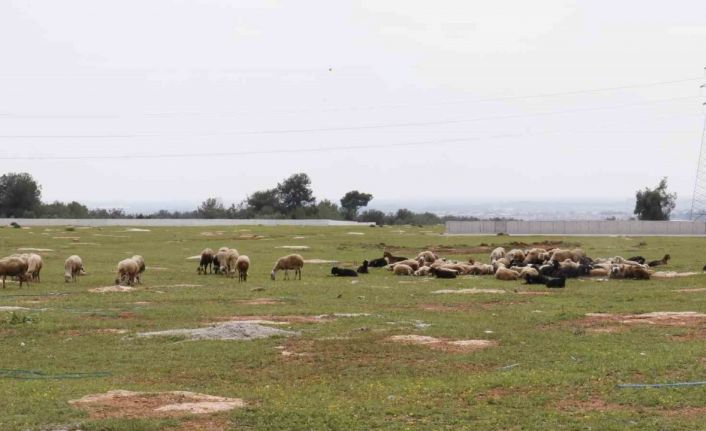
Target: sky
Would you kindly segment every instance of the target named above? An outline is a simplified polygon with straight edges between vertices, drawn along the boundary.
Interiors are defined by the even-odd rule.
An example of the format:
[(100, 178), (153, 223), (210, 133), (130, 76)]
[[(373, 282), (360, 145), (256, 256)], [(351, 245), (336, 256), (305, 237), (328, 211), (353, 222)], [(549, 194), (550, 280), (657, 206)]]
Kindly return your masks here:
[(701, 0), (669, 2), (619, 1), (422, 1), (132, 0), (110, 1), (72, 0), (5, 0), (0, 7), (0, 172), (29, 172), (42, 184), (43, 200), (95, 202), (199, 202), (210, 196), (237, 203), (254, 191), (270, 187), (295, 172), (309, 173), (317, 197), (337, 200), (352, 188), (371, 193), (379, 200), (481, 201), (630, 199), (638, 188), (656, 185), (663, 175), (682, 200), (692, 195), (704, 122), (706, 39), (705, 7)]

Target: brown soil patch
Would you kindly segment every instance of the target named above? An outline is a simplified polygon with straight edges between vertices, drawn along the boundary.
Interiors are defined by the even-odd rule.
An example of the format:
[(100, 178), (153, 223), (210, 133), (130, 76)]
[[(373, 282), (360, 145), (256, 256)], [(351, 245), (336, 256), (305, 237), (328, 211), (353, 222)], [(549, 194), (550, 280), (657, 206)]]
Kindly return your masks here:
[(246, 403), (241, 399), (220, 397), (196, 393), (179, 391), (150, 393), (144, 392), (136, 392), (121, 390), (116, 390), (105, 393), (88, 395), (80, 399), (68, 401), (71, 405), (87, 411), (92, 419), (113, 418), (177, 417), (187, 415), (197, 415), (217, 413), (245, 407)]
[(283, 304), (283, 301), (271, 298), (258, 298), (254, 299), (246, 300), (242, 300), (234, 301), (238, 304), (249, 305), (276, 305)]
[(562, 411), (575, 412), (604, 412), (626, 410), (634, 410), (629, 407), (613, 403), (609, 403), (598, 397), (592, 397), (586, 400), (564, 399), (552, 403), (552, 408)]
[[(701, 328), (706, 329), (706, 314), (694, 312), (652, 312), (654, 313), (631, 314), (588, 313), (585, 318), (572, 322), (592, 333), (615, 333), (623, 331), (633, 325), (649, 325), (694, 328)], [(699, 331), (699, 334), (690, 334), (685, 337), (698, 337), (703, 331)]]
[(107, 328), (101, 328), (99, 329), (75, 330), (67, 330), (60, 333), (63, 336), (67, 336), (71, 337), (82, 336), (93, 334), (125, 334), (129, 331), (125, 329)]
[(423, 345), (436, 350), (440, 350), (446, 352), (468, 352), (480, 350), (498, 345), (497, 341), (489, 340), (452, 340), (437, 338), (429, 336), (417, 335), (398, 335), (389, 337), (388, 338), (389, 341), (405, 344)]

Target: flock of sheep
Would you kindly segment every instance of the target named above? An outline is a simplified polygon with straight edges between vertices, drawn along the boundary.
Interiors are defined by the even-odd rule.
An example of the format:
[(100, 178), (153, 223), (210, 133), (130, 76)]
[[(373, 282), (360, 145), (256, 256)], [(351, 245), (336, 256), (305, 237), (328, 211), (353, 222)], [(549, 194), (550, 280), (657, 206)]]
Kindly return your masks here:
[(496, 279), (508, 281), (522, 279), (528, 284), (543, 284), (548, 287), (565, 287), (565, 279), (583, 276), (596, 276), (620, 279), (649, 279), (652, 272), (651, 267), (667, 264), (670, 259), (668, 254), (661, 259), (648, 262), (641, 256), (636, 256), (626, 259), (620, 256), (592, 259), (581, 249), (566, 250), (558, 248), (548, 250), (541, 248), (505, 250), (502, 246), (491, 251), (489, 264), (477, 262), (472, 258), (465, 264), (441, 258), (431, 251), (422, 251), (414, 259), (396, 256), (386, 251), (382, 258), (367, 260), (356, 270), (336, 267), (332, 267), (331, 274), (335, 276), (356, 276), (360, 273), (367, 273), (369, 267), (385, 267), (396, 275), (435, 276), (439, 278), (455, 278), (459, 275), (494, 275)]
[[(472, 258), (467, 262), (449, 261), (428, 250), (422, 251), (414, 259), (393, 255), (386, 251), (381, 258), (366, 260), (355, 270), (347, 268), (332, 267), (331, 275), (348, 277), (366, 273), (370, 267), (385, 267), (397, 275), (434, 276), (438, 278), (455, 278), (459, 275), (492, 275), (499, 280), (515, 280), (522, 279), (529, 284), (542, 284), (548, 287), (565, 287), (565, 279), (583, 276), (596, 276), (620, 279), (649, 279), (652, 273), (651, 267), (667, 264), (670, 259), (669, 253), (661, 259), (648, 262), (641, 255), (626, 259), (620, 256), (592, 259), (580, 248), (569, 250), (557, 248), (548, 250), (540, 248), (506, 250), (502, 246), (491, 251), (489, 264), (477, 262)], [(235, 248), (221, 247), (216, 253), (208, 247), (201, 252), (199, 265), (197, 269), (198, 274), (214, 273), (234, 277), (237, 271), (240, 281), (246, 282), (251, 263), (248, 256), (239, 254)], [(6, 276), (17, 278), (22, 288), (23, 282), (40, 281), (40, 274), (43, 264), (41, 256), (34, 253), (16, 254), (0, 259), (0, 273), (4, 289)], [(115, 284), (133, 285), (141, 282), (141, 277), (145, 270), (145, 262), (142, 256), (136, 255), (118, 262)], [(277, 260), (270, 274), (273, 281), (277, 271), (285, 271), (285, 280), (289, 278), (289, 271), (294, 270), (294, 278), (300, 278), (304, 260), (300, 254), (290, 254)], [(75, 254), (65, 260), (65, 282), (76, 282), (79, 275), (85, 274), (82, 259)]]

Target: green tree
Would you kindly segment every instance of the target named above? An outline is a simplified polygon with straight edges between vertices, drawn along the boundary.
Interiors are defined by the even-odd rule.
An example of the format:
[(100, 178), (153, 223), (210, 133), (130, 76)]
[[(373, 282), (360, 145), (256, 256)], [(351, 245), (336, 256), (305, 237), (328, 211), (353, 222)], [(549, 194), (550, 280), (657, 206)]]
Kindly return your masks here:
[(283, 207), (287, 212), (291, 212), (296, 209), (310, 206), (314, 204), (316, 200), (311, 189), (311, 181), (308, 175), (304, 173), (300, 173), (292, 175), (277, 185), (277, 189)]
[(322, 219), (339, 220), (341, 217), (341, 211), (336, 203), (326, 199), (319, 202), (316, 206), (316, 217)]
[(359, 209), (366, 206), (373, 198), (373, 194), (363, 193), (356, 190), (354, 190), (347, 193), (341, 198), (340, 203), (346, 220), (354, 220), (356, 217)]
[(8, 173), (0, 177), (0, 215), (7, 217), (35, 217), (41, 205), (41, 188), (29, 173)]
[(669, 220), (671, 212), (675, 207), (677, 195), (676, 193), (667, 193), (667, 178), (663, 177), (655, 189), (646, 188), (636, 192), (636, 201), (634, 213), (639, 220)]
[(253, 215), (264, 214), (270, 215), (279, 212), (282, 206), (278, 190), (276, 189), (267, 189), (269, 190), (257, 191), (255, 192), (246, 199), (247, 210), (251, 211)]
[(201, 218), (211, 219), (218, 218), (226, 218), (226, 210), (221, 200), (217, 198), (209, 198), (204, 201), (201, 204), (197, 209), (198, 216)]
[(363, 222), (374, 223), (381, 226), (385, 223), (385, 213), (381, 211), (373, 209), (371, 209), (363, 212), (358, 216), (357, 221)]

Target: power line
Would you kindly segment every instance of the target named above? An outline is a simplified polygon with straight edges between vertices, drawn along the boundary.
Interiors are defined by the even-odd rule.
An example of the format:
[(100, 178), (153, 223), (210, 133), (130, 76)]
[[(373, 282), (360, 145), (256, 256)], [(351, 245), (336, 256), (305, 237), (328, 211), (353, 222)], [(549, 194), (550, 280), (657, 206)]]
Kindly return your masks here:
[[(704, 79), (700, 77), (696, 77), (637, 84), (560, 92), (544, 93), (531, 95), (505, 96), (482, 99), (438, 102), (424, 102), (423, 106), (440, 106), (487, 103), (504, 101), (553, 97), (585, 94), (664, 85), (694, 81)], [(0, 112), (0, 119), (17, 119), (21, 118), (36, 119), (48, 118), (61, 119), (118, 119), (123, 117), (122, 115), (108, 114), (68, 114), (64, 115), (58, 114), (26, 114), (4, 113)], [(419, 106), (419, 103), (399, 103), (397, 104), (386, 104), (350, 107), (328, 108), (307, 108), (303, 109), (270, 111), (274, 113), (335, 112), (339, 111), (368, 110)], [(262, 111), (246, 111), (232, 112), (149, 112), (140, 115), (146, 117), (193, 116), (230, 116), (258, 114), (262, 114)]]
[(467, 119), (420, 122), (391, 123), (381, 124), (319, 128), (240, 131), (182, 133), (124, 133), (80, 135), (0, 135), (0, 139), (113, 139), (136, 138), (173, 137), (232, 136), (237, 135), (264, 135), (330, 132), (364, 130), (371, 130), (391, 128), (435, 126), (460, 124), (483, 121), (526, 118), (576, 113), (636, 106), (657, 103), (694, 99), (694, 96), (687, 96), (621, 104), (597, 107), (569, 109), (556, 111), (549, 111), (527, 114), (514, 114), (499, 116), (478, 117)]
[[(254, 150), (228, 152), (149, 154), (62, 156), (0, 156), (0, 160), (57, 161), (80, 160), (114, 160), (163, 159), (198, 158), (210, 158), (243, 156), (293, 154), (300, 153), (316, 153), (374, 149), (384, 149), (430, 145), (456, 144), (480, 141), (544, 135), (557, 135), (577, 133), (585, 133), (581, 131), (549, 131), (545, 132), (523, 133), (509, 133), (478, 137), (471, 137), (447, 139), (418, 141), (386, 144), (370, 144), (328, 147), (311, 147), (288, 149)], [(675, 131), (681, 133), (693, 133), (693, 131)], [(588, 133), (611, 133), (602, 131), (596, 132), (592, 131)]]

